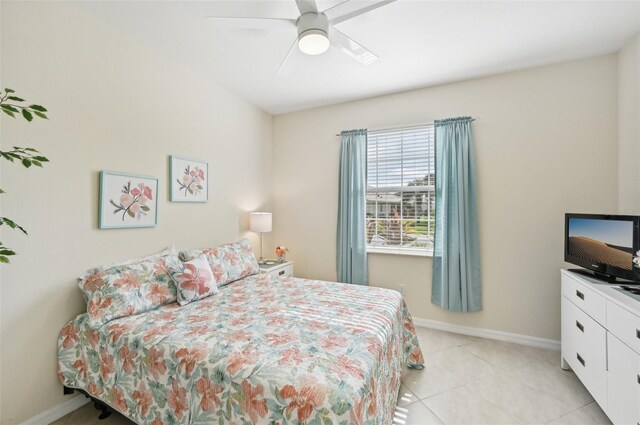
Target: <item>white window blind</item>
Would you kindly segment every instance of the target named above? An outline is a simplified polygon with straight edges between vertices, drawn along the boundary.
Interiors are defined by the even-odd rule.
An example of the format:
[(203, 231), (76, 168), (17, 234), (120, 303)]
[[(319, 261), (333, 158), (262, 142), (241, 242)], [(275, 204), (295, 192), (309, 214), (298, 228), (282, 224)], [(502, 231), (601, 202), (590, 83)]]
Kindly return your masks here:
[(368, 247), (398, 252), (413, 251), (433, 251), (433, 245), (435, 202), (435, 172), (434, 125), (424, 125), (390, 130), (368, 131), (366, 233)]

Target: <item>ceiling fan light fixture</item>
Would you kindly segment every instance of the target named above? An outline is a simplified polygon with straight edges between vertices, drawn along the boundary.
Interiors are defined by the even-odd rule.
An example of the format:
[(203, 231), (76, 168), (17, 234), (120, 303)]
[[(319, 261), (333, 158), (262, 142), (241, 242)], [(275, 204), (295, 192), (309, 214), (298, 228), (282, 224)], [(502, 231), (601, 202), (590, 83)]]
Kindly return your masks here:
[(298, 38), (298, 46), (300, 51), (308, 55), (318, 55), (324, 53), (330, 47), (330, 43), (326, 32), (318, 29), (311, 29), (300, 34)]

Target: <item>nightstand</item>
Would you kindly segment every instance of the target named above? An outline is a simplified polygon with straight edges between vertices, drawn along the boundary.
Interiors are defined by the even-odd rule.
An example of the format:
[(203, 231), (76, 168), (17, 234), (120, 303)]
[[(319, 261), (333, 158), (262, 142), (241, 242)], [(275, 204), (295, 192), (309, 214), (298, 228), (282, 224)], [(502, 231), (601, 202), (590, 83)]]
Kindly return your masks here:
[(269, 277), (289, 276), (293, 276), (293, 262), (287, 261), (281, 263), (274, 260), (266, 260), (266, 264), (260, 264), (260, 272), (269, 275)]

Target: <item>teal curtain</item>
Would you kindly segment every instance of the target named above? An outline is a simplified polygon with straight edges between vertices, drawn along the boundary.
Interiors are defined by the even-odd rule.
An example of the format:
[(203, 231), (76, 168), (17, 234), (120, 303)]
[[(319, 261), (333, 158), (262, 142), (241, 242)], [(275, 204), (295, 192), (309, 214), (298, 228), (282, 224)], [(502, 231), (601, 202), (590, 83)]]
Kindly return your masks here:
[(366, 203), (366, 186), (367, 130), (342, 131), (341, 136), (339, 183), (338, 217), (337, 232), (337, 278), (339, 282), (363, 285), (368, 285), (365, 225)]
[(433, 263), (432, 296), (432, 303), (439, 305), (444, 309), (459, 312), (470, 312), (482, 310), (477, 214), (477, 197), (475, 157), (470, 117), (457, 118), (435, 121), (436, 179), (435, 231)]

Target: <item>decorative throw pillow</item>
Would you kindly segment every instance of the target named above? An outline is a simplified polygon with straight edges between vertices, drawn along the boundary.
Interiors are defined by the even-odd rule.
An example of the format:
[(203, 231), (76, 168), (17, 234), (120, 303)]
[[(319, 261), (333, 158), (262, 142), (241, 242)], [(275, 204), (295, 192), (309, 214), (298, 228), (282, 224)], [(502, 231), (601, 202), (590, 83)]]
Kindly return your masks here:
[(176, 255), (167, 255), (167, 256), (129, 264), (115, 266), (105, 269), (85, 278), (81, 283), (80, 288), (83, 292), (87, 301), (88, 322), (91, 327), (96, 329), (114, 319), (141, 313), (175, 301), (177, 298), (175, 285), (168, 269), (169, 265), (181, 263)]
[(177, 298), (180, 305), (184, 305), (196, 300), (218, 293), (218, 286), (211, 267), (206, 256), (203, 254), (193, 259), (177, 264), (177, 268), (171, 267), (171, 274), (176, 284), (177, 290)]
[(222, 286), (245, 277), (259, 273), (260, 269), (250, 241), (246, 238), (237, 242), (221, 245), (217, 247), (204, 249), (197, 249), (180, 252), (180, 257), (184, 262), (203, 254), (206, 256), (218, 283), (218, 286)]

